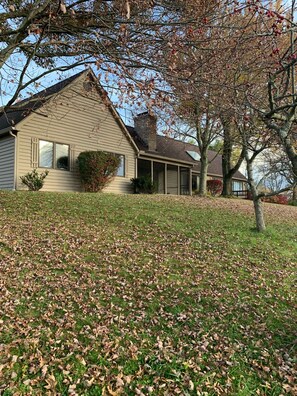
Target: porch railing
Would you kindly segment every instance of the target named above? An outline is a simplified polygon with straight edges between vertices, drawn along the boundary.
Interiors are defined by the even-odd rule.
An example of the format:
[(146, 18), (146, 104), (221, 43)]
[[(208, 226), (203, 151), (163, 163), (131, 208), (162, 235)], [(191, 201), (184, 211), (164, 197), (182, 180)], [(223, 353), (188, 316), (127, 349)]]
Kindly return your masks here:
[(232, 193), (234, 196), (242, 198), (246, 198), (247, 200), (248, 196), (248, 190), (233, 190)]

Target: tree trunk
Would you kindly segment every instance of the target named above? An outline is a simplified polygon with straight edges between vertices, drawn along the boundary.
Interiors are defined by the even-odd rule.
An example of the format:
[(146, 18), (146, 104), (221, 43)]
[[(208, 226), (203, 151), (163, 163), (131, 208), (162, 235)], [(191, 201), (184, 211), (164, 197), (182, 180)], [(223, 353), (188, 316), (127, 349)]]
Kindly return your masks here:
[(232, 177), (230, 177), (231, 162), (232, 150), (232, 145), (233, 147), (231, 136), (231, 122), (228, 118), (222, 120), (223, 127), (224, 131), (224, 140), (223, 144), (222, 163), (223, 182), (223, 186), (222, 195), (225, 197), (232, 195)]
[[(285, 152), (290, 162), (292, 167), (293, 177), (294, 182), (297, 183), (297, 151), (295, 147), (296, 143), (296, 138), (292, 131), (291, 130), (292, 126), (292, 122), (285, 125), (287, 126), (281, 127), (275, 127), (273, 128), (276, 133), (280, 139), (282, 143)], [(297, 192), (296, 191), (296, 186), (293, 190), (293, 202), (296, 202), (297, 197), (296, 196)], [(290, 134), (291, 131), (291, 136)]]
[(222, 196), (227, 197), (232, 195), (232, 176), (231, 178), (229, 174), (226, 174), (223, 180), (223, 185)]
[(254, 207), (256, 223), (256, 227), (259, 232), (263, 232), (266, 228), (265, 224), (263, 208), (261, 200), (258, 193), (257, 186), (254, 179), (253, 174), (253, 168), (252, 164), (253, 160), (250, 160), (247, 150), (246, 144), (245, 146), (245, 157), (247, 165), (247, 171), (248, 181), (251, 191)]
[(262, 203), (260, 198), (256, 195), (255, 198), (253, 195), (253, 201), (255, 213), (256, 221), (256, 226), (258, 231), (261, 232), (265, 231), (266, 229), (264, 217), (263, 208)]
[(221, 119), (223, 127), (224, 139), (222, 158), (223, 187), (222, 196), (227, 197), (231, 196), (233, 191), (232, 186), (232, 179), (234, 175), (239, 169), (243, 161), (244, 157), (244, 151), (242, 150), (238, 159), (236, 163), (232, 167), (232, 156), (234, 143), (234, 139), (232, 136), (232, 125), (230, 117), (222, 116)]
[[(282, 139), (283, 145), (286, 153), (291, 163), (293, 172), (294, 181), (297, 182), (297, 152), (295, 146), (296, 142), (293, 138), (288, 137), (289, 133), (287, 131), (287, 137), (284, 139)], [(283, 134), (280, 135), (283, 136)]]
[(200, 196), (205, 196), (207, 193), (207, 178), (208, 164), (207, 149), (205, 149), (200, 153), (201, 157), (200, 161), (201, 165), (200, 172), (199, 186), (199, 190), (198, 192)]
[(293, 189), (292, 202), (295, 204), (297, 204), (297, 187), (294, 187)]

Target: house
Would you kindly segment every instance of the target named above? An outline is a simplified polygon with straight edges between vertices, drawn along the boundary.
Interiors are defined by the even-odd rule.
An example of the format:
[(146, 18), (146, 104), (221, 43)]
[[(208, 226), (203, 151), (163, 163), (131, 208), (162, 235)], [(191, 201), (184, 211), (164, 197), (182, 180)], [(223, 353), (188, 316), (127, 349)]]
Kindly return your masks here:
[[(191, 195), (193, 191), (198, 189), (199, 184), (200, 164), (200, 156), (198, 146), (189, 143), (164, 136), (158, 135), (156, 125), (157, 121), (155, 117), (146, 112), (138, 115), (134, 119), (134, 127), (127, 126), (128, 131), (137, 145), (139, 152), (137, 159), (137, 177), (149, 175), (156, 185), (158, 193), (166, 194), (187, 195)], [(222, 180), (222, 157), (217, 152), (209, 150), (208, 155), (209, 164), (208, 171), (208, 179), (218, 179)], [(239, 171), (235, 173), (233, 180), (233, 190), (237, 192), (244, 192), (246, 189), (246, 178)]]
[(121, 159), (121, 165), (116, 176), (106, 191), (118, 193), (123, 193), (131, 191), (131, 178), (135, 177), (135, 166), (138, 149), (118, 114), (108, 100), (105, 93), (98, 85), (92, 72), (85, 71), (58, 83), (34, 96), (15, 105), (12, 110), (3, 115), (0, 119), (0, 189), (24, 189), (19, 177), (37, 168), (39, 170), (50, 169), (43, 190), (48, 191), (82, 191), (76, 160), (80, 152), (88, 150), (102, 150), (118, 154)]
[[(120, 155), (121, 163), (116, 176), (104, 191), (118, 193), (127, 193), (132, 192), (130, 179), (148, 174), (156, 184), (159, 193), (188, 195), (197, 187), (199, 172), (199, 149), (194, 145), (157, 135), (156, 118), (148, 113), (142, 113), (135, 118), (135, 128), (125, 125), (107, 97), (105, 91), (99, 86), (93, 73), (89, 70), (77, 74), (46, 89), (28, 99), (21, 101), (0, 117), (0, 189), (24, 189), (19, 177), (36, 168), (40, 171), (46, 169), (50, 170), (43, 189), (47, 191), (82, 191), (76, 160), (80, 152), (88, 150), (102, 150)], [(222, 178), (221, 156), (214, 152), (210, 152), (209, 178)], [(243, 190), (246, 178), (238, 171), (234, 179), (235, 190)]]

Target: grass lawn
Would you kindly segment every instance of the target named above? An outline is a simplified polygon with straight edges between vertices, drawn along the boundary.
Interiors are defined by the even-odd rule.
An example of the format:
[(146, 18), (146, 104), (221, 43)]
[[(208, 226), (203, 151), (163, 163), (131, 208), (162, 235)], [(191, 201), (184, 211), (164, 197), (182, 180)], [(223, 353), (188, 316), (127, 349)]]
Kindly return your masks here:
[(262, 235), (255, 233), (252, 205), (248, 201), (165, 196), (119, 196), (104, 194), (72, 194), (16, 192), (0, 192), (0, 394), (4, 396), (19, 395), (297, 395), (296, 377), (296, 318), (297, 207), (265, 204), (268, 231)]

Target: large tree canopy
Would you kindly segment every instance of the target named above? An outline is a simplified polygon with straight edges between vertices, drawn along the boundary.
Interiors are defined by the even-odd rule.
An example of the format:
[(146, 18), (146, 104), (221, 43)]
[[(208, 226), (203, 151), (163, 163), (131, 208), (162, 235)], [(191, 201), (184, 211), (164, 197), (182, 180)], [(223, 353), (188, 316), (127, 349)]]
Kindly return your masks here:
[[(17, 1), (5, 0), (0, 7), (0, 52), (1, 94), (11, 98), (3, 102), (9, 106), (17, 99), (21, 91), (33, 83), (40, 84), (40, 78), (53, 71), (64, 71), (79, 65), (94, 64), (100, 72), (109, 73), (128, 79), (131, 84), (137, 80), (138, 87), (143, 88), (150, 83), (147, 71), (152, 70), (162, 72), (161, 54), (164, 54), (164, 48), (168, 49), (168, 54), (173, 53), (176, 39), (181, 26), (196, 25), (206, 21), (206, 14), (216, 5), (218, 1), (191, 0), (187, 2), (166, 0), (153, 1), (149, 0), (115, 0), (111, 1), (101, 0), (29, 0)], [(126, 89), (130, 88), (126, 80)]]

